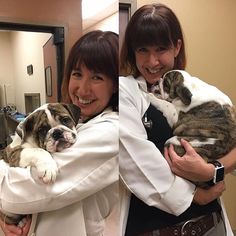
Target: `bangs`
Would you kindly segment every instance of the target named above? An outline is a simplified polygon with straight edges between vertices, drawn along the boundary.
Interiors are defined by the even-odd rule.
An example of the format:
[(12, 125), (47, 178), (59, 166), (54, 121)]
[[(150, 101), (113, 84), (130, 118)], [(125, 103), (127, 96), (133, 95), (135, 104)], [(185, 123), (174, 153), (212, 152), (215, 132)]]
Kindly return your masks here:
[(131, 45), (134, 51), (138, 48), (145, 46), (162, 46), (167, 48), (172, 47), (173, 43), (171, 39), (171, 35), (170, 30), (168, 26), (161, 16), (157, 16), (153, 17), (154, 16), (150, 14), (143, 17), (137, 24), (137, 26), (135, 30), (135, 34), (131, 35), (132, 39), (131, 38), (132, 45)]
[(115, 66), (111, 63), (114, 62), (114, 58), (112, 58), (112, 56), (106, 48), (106, 47), (103, 42), (99, 41), (95, 42), (97, 43), (91, 42), (93, 43), (87, 43), (79, 48), (74, 59), (73, 65), (73, 69), (77, 69), (81, 68), (82, 64), (86, 66), (88, 70), (94, 71), (95, 72), (104, 74), (111, 78), (113, 77), (112, 71), (114, 67)]

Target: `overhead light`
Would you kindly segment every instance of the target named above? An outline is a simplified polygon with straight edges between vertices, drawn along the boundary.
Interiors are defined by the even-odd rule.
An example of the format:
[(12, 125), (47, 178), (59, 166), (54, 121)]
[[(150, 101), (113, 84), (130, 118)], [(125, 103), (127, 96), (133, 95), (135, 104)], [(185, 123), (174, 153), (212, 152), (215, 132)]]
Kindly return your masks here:
[[(118, 1), (119, 0), (82, 0), (82, 19), (86, 19), (91, 18), (96, 15), (103, 12), (105, 9), (116, 2), (118, 3)], [(118, 6), (118, 4), (117, 3), (117, 8)]]

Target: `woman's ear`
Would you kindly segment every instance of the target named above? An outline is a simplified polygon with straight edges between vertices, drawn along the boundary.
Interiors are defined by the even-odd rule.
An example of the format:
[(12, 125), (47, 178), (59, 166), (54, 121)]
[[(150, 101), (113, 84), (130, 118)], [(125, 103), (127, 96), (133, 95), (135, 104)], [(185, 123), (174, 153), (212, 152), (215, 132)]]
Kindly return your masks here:
[(182, 44), (182, 40), (180, 39), (178, 39), (177, 44), (175, 47), (175, 57), (177, 57), (181, 48)]

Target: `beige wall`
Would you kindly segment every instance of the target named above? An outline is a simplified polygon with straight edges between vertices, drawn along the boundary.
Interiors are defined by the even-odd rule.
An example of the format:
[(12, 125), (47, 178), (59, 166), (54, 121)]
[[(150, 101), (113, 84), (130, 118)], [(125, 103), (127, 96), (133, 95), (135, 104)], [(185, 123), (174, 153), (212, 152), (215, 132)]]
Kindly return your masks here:
[[(25, 108), (24, 93), (40, 93), (41, 104), (45, 104), (45, 88), (44, 75), (43, 52), (43, 46), (52, 35), (47, 33), (23, 32), (18, 31), (6, 32), (0, 32), (0, 72), (1, 70), (0, 77), (1, 98), (0, 96), (1, 105), (12, 104), (16, 105), (17, 111), (25, 114)], [(33, 65), (33, 74), (28, 76), (26, 67), (31, 64)]]
[[(181, 22), (185, 37), (187, 56), (187, 71), (216, 86), (227, 94), (232, 100), (235, 105), (236, 103), (236, 77), (234, 70), (236, 67), (236, 61), (235, 57), (236, 53), (236, 29), (235, 25), (236, 21), (236, 1), (234, 0), (183, 0), (162, 0), (161, 2), (169, 6), (176, 14)], [(236, 187), (236, 176), (228, 175), (226, 179), (227, 189), (223, 196), (225, 203), (232, 227), (236, 230)], [(139, 7), (145, 4), (159, 2), (150, 0), (137, 0), (137, 6)]]
[[(44, 104), (46, 102), (45, 87), (44, 62), (43, 55), (43, 46), (48, 40), (52, 35), (47, 33), (23, 32), (11, 32), (11, 52), (13, 56), (13, 65), (12, 69), (14, 72), (14, 79), (13, 88), (15, 88), (15, 104), (18, 111), (22, 113), (26, 113), (25, 108), (25, 100), (24, 93), (40, 93), (41, 104)], [(28, 76), (26, 68), (29, 64), (33, 64), (33, 74)]]
[(70, 48), (77, 39), (81, 36), (82, 28), (81, 5), (81, 0), (49, 0), (51, 1), (45, 0), (38, 1), (26, 0), (17, 1), (13, 0), (0, 0), (0, 22), (10, 22), (28, 24), (42, 25), (59, 26), (65, 27), (65, 53), (67, 57)]

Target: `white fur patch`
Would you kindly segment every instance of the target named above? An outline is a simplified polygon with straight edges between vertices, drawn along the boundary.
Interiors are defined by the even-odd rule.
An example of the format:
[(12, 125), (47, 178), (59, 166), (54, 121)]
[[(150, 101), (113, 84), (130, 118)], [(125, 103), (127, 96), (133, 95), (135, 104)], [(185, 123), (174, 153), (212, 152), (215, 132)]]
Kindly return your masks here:
[(44, 183), (47, 183), (54, 182), (56, 178), (58, 171), (58, 169), (55, 161), (52, 157), (50, 153), (43, 149), (39, 148), (34, 148), (30, 147), (32, 148), (25, 148), (21, 151), (20, 158), (19, 166), (22, 167), (32, 166), (36, 167), (38, 173), (38, 177), (42, 179)]
[(171, 102), (175, 105), (175, 106), (178, 112), (181, 111), (186, 112), (190, 110), (195, 107), (207, 102), (214, 101), (220, 104), (221, 105), (227, 105), (225, 104), (232, 106), (232, 103), (229, 97), (217, 88), (203, 81), (196, 77), (193, 77), (185, 71), (179, 70), (175, 70), (182, 74), (184, 78), (184, 86), (188, 88), (191, 93), (192, 93), (191, 102), (189, 106), (184, 105), (180, 100), (176, 99)]
[[(204, 145), (214, 145), (217, 140), (217, 139), (212, 138), (208, 138), (208, 139), (205, 140), (207, 141), (200, 141), (196, 139), (194, 140), (189, 141), (189, 143), (190, 143), (192, 147), (202, 147)], [(174, 136), (172, 137), (166, 141), (166, 144), (172, 144), (177, 146), (181, 146), (181, 144), (179, 140), (180, 138), (176, 136)]]
[(154, 95), (151, 93), (149, 93), (149, 96), (151, 104), (155, 107), (160, 111), (162, 112), (164, 117), (166, 118), (169, 125), (172, 128), (174, 124), (178, 121), (178, 114), (174, 105), (171, 103), (164, 100), (159, 99)]

